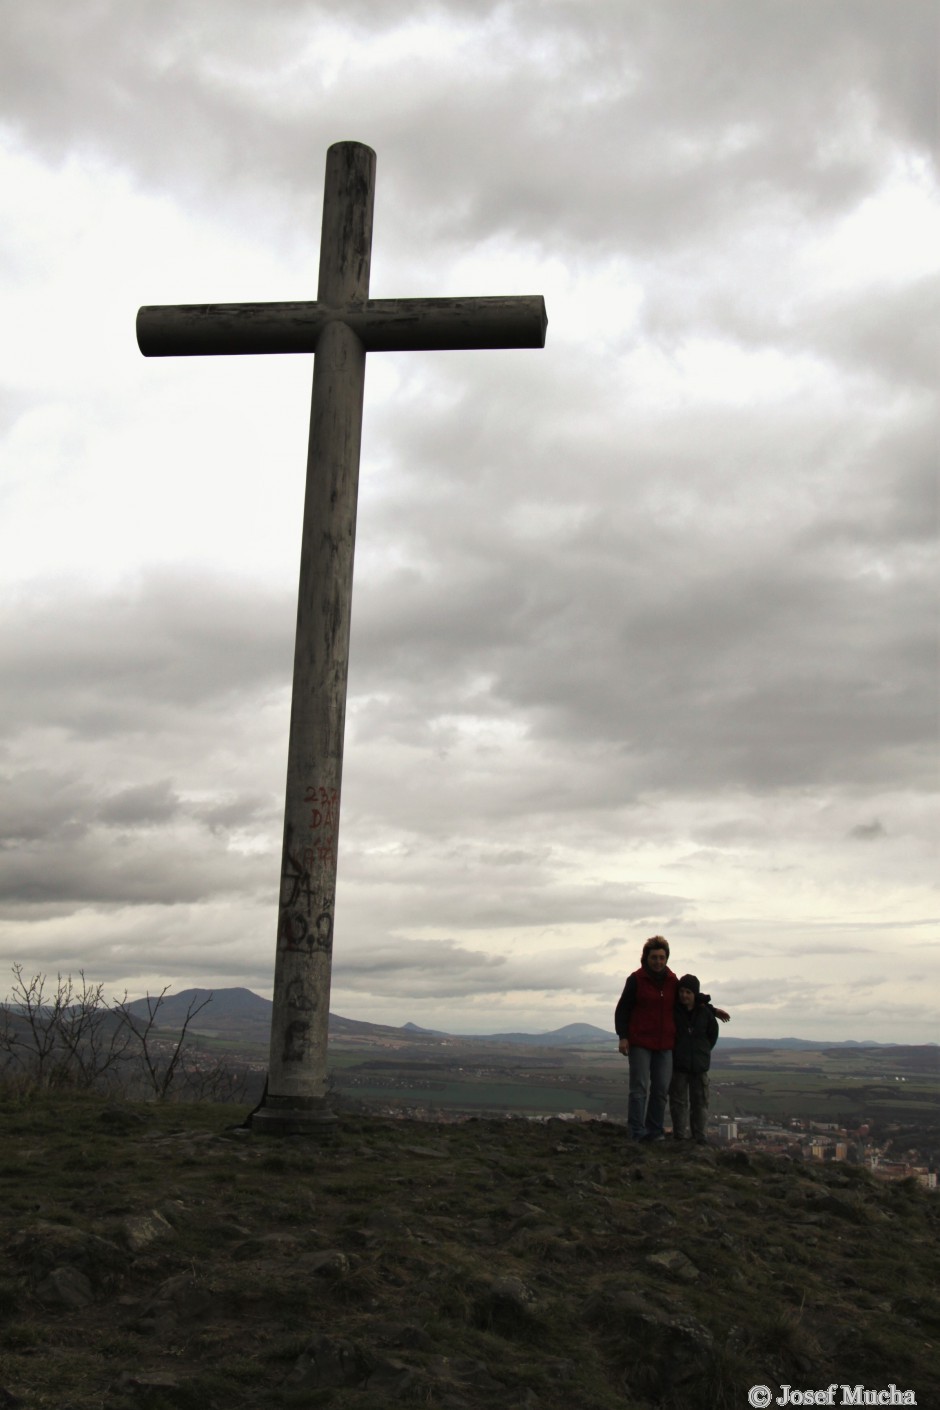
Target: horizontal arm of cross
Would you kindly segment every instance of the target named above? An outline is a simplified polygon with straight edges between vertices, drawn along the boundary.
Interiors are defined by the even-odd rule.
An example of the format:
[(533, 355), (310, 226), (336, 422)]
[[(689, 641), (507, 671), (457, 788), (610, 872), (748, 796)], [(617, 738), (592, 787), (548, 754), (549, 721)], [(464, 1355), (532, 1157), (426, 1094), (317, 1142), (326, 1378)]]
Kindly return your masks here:
[(315, 353), (320, 335), (329, 322), (343, 322), (357, 335), (368, 353), (374, 351), (544, 347), (547, 321), (543, 296), (488, 297), (369, 300), (336, 308), (315, 302), (142, 306), (137, 315), (137, 337), (141, 352), (147, 356), (282, 353)]

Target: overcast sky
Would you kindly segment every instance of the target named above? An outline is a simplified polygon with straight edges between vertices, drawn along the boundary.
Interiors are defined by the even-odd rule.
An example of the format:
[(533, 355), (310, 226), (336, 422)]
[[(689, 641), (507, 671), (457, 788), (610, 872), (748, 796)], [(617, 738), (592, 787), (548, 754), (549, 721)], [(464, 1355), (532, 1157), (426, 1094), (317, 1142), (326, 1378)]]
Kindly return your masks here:
[(271, 995), (311, 357), (144, 360), (133, 335), (139, 304), (315, 298), (324, 155), (332, 141), (356, 139), (377, 150), (372, 297), (543, 293), (550, 318), (545, 350), (373, 354), (368, 359), (331, 1009), (350, 1018), (478, 1032), (612, 1022), (613, 1005), (647, 935), (666, 934), (677, 972), (693, 971), (734, 1016), (728, 1034), (923, 1042), (937, 1039), (937, 287), (936, 6), (932, 0), (452, 0), (398, 7), (383, 0), (3, 0), (0, 60), (0, 994), (17, 960), (29, 973), (84, 972), (112, 992), (244, 985)]

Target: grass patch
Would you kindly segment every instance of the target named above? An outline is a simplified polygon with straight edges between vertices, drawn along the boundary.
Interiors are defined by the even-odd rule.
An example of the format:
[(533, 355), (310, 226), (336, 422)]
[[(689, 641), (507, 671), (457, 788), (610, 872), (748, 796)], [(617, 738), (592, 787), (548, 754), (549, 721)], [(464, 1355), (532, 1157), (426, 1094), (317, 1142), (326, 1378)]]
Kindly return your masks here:
[[(672, 1143), (637, 1153), (616, 1126), (480, 1120), (449, 1126), (346, 1115), (314, 1137), (282, 1140), (229, 1132), (245, 1110), (216, 1106), (130, 1107), (120, 1125), (96, 1099), (55, 1096), (5, 1104), (5, 1197), (0, 1203), (4, 1388), (30, 1406), (59, 1407), (66, 1382), (71, 1410), (254, 1409), (287, 1405), (489, 1407), (536, 1405), (542, 1410), (677, 1410), (739, 1406), (753, 1383), (825, 1384), (874, 1377), (876, 1362), (926, 1397), (933, 1375), (938, 1312), (932, 1252), (940, 1229), (940, 1203), (917, 1188), (887, 1187), (845, 1166), (806, 1171), (770, 1157), (735, 1163), (707, 1150), (692, 1161)], [(68, 1301), (83, 1284), (49, 1277), (65, 1267), (87, 1278), (91, 1300)]]

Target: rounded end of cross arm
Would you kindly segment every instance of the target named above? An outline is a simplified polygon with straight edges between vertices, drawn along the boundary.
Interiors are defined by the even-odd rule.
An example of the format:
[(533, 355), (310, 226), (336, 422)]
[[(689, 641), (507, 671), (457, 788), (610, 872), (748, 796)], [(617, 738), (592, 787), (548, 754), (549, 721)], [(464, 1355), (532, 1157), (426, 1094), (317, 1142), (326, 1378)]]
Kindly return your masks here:
[(163, 356), (180, 351), (167, 337), (168, 329), (168, 318), (172, 316), (174, 310), (158, 306), (143, 306), (138, 309), (135, 325), (136, 339), (141, 354), (146, 357)]
[(375, 150), (363, 143), (352, 140), (342, 140), (330, 145), (327, 155), (334, 152), (339, 153), (345, 151), (350, 155), (358, 152), (375, 162), (376, 158)]

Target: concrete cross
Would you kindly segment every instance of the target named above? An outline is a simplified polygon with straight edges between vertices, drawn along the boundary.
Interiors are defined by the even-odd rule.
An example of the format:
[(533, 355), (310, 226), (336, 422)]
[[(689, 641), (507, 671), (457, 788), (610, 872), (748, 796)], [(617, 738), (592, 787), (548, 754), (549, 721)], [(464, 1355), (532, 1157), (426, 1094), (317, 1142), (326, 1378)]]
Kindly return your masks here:
[(301, 554), (267, 1098), (253, 1120), (262, 1130), (291, 1131), (330, 1117), (326, 1099), (326, 1059), (355, 531), (366, 352), (376, 351), (544, 346), (547, 319), (542, 296), (373, 300), (368, 298), (376, 154), (363, 144), (345, 142), (329, 147), (326, 164), (317, 302), (142, 307), (137, 316), (139, 350), (148, 356), (303, 352), (315, 354)]

